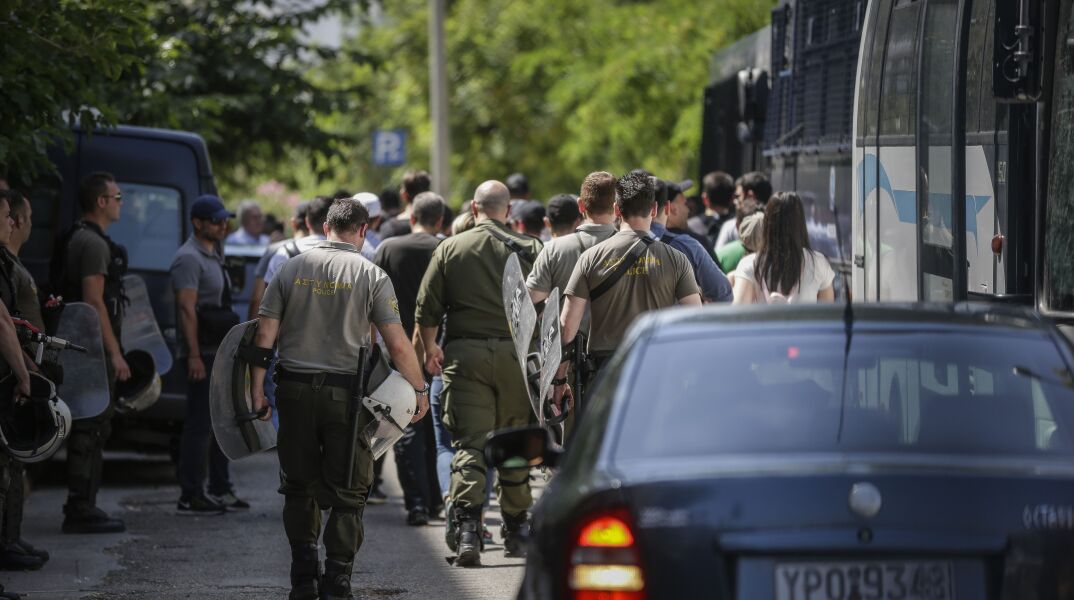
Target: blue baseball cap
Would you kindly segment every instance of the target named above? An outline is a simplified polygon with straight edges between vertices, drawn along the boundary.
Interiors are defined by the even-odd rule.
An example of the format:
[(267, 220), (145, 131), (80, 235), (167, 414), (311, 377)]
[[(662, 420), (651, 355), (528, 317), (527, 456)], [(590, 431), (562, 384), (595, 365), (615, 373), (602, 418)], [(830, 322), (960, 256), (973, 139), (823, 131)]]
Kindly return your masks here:
[(199, 197), (195, 200), (191, 207), (191, 217), (206, 220), (215, 220), (226, 219), (235, 217), (235, 214), (227, 210), (221, 200), (216, 196), (207, 194)]

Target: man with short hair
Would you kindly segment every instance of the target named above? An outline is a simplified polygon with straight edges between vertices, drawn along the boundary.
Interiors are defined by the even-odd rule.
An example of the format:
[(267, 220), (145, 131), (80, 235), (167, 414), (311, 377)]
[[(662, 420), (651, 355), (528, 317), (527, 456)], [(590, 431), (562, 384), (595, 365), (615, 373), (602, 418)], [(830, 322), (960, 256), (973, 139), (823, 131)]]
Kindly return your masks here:
[[(32, 226), (32, 208), (24, 195), (15, 190), (0, 190), (0, 198), (4, 198), (10, 212), (7, 218), (0, 211), (0, 223), (10, 223), (10, 229), (1, 226), (0, 241), (3, 245), (2, 254), (3, 270), (11, 276), (6, 282), (13, 287), (12, 315), (26, 320), (41, 331), (45, 329), (36, 284), (32, 276), (18, 259), (18, 253), (29, 238)], [(0, 535), (0, 570), (35, 570), (42, 567), (50, 558), (47, 551), (37, 549), (31, 544), (21, 538), (21, 530), (24, 501), (24, 485), (25, 463), (3, 456), (8, 465), (8, 485), (2, 506), (3, 525)], [(45, 375), (51, 377), (45, 368)]]
[[(615, 209), (622, 222), (619, 232), (582, 253), (570, 277), (561, 314), (561, 337), (569, 344), (578, 332), (587, 307), (591, 308), (591, 322), (588, 352), (598, 373), (620, 343), (629, 325), (643, 312), (679, 305), (701, 305), (701, 297), (689, 261), (683, 253), (651, 237), (650, 228), (657, 211), (655, 197), (656, 179), (639, 170), (635, 170), (620, 178), (616, 186)], [(565, 377), (568, 366), (565, 362), (557, 370), (553, 399), (558, 404), (567, 390)]]
[(375, 194), (368, 192), (361, 192), (353, 195), (353, 199), (357, 200), (369, 212), (370, 224), (367, 230), (366, 239), (361, 250), (362, 256), (371, 261), (375, 259), (377, 247), (383, 242), (376, 230), (382, 223), (382, 208), (379, 198)]
[(748, 215), (763, 209), (773, 193), (773, 188), (766, 175), (760, 172), (750, 172), (740, 177), (735, 183), (736, 187), (734, 197), (735, 219), (729, 220), (723, 224), (716, 241), (715, 247), (717, 251), (725, 245), (738, 238), (737, 226), (739, 220)]
[(733, 298), (732, 288), (726, 277), (720, 270), (709, 251), (695, 239), (686, 233), (674, 233), (672, 229), (682, 230), (686, 225), (688, 214), (688, 208), (685, 201), (684, 188), (689, 181), (681, 183), (665, 181), (656, 197), (657, 212), (651, 224), (651, 232), (653, 237), (681, 252), (688, 258), (703, 298), (707, 302), (731, 302)]
[(720, 171), (714, 171), (705, 175), (702, 181), (702, 191), (701, 198), (705, 210), (704, 214), (690, 217), (688, 221), (688, 228), (696, 234), (703, 235), (708, 239), (707, 248), (714, 248), (716, 240), (724, 223), (735, 218), (733, 202), (735, 190), (734, 179), (727, 173)]
[(544, 207), (539, 201), (531, 200), (516, 200), (512, 202), (508, 220), (508, 225), (517, 233), (531, 237), (540, 241), (544, 230), (546, 211)]
[[(354, 380), (361, 348), (371, 348), (371, 325), (384, 340), (391, 361), (418, 395), (412, 423), (418, 422), (428, 410), (428, 389), (413, 348), (402, 327), (396, 296), (387, 274), (358, 254), (368, 226), (368, 213), (358, 201), (348, 197), (332, 203), (320, 232), (328, 238), (282, 265), (266, 292), (252, 350), (268, 355), (278, 340), (278, 381), (280, 493), (284, 495), (283, 522), (292, 553), (291, 600), (350, 600), (353, 560), (363, 541), (362, 513), (373, 476), (373, 454), (364, 435), (352, 446), (352, 417), (363, 431), (375, 417), (366, 409), (349, 416)], [(253, 411), (268, 407), (261, 385), (267, 370), (255, 363), (251, 368)], [(322, 579), (318, 555), (322, 509), (330, 511), (322, 534), (326, 557)], [(351, 459), (355, 470), (346, 473)], [(327, 332), (331, 332), (331, 343), (325, 343)]]
[(240, 203), (237, 211), (240, 227), (225, 238), (227, 244), (248, 246), (255, 245), (268, 245), (270, 236), (264, 234), (264, 216), (258, 203), (253, 200), (245, 200)]
[[(296, 206), (290, 222), (293, 233), (291, 240), (282, 240), (269, 245), (259, 260), (254, 272), (255, 278), (253, 283), (247, 319), (251, 320), (257, 317), (261, 301), (266, 287), (265, 276), (267, 272), (269, 263), (278, 251), (287, 244), (291, 244), (308, 235), (309, 231), (306, 221), (306, 217), (308, 210), (309, 202), (301, 202)], [(298, 253), (297, 246), (294, 246), (294, 254)]]
[(552, 239), (572, 234), (582, 222), (583, 217), (579, 205), (578, 197), (571, 194), (559, 194), (550, 199), (547, 209), (547, 214), (545, 218), (545, 225), (550, 233)]
[[(95, 172), (85, 177), (80, 184), (79, 198), (82, 217), (63, 239), (50, 265), (50, 283), (67, 302), (85, 302), (95, 309), (98, 315), (113, 397), (115, 380), (124, 381), (130, 377), (130, 369), (125, 360), (120, 343), (120, 334), (124, 305), (123, 277), (126, 273), (128, 261), (125, 248), (114, 243), (104, 232), (121, 217), (122, 193), (113, 176), (104, 172)], [(96, 506), (103, 464), (103, 447), (111, 432), (111, 420), (115, 409), (110, 406), (97, 417), (75, 420), (67, 440), (69, 494), (64, 509), (65, 518), (61, 529), (66, 533), (110, 533), (125, 531), (125, 525), (121, 520), (111, 518)]]
[(527, 176), (519, 171), (511, 174), (506, 178), (505, 183), (509, 191), (512, 202), (518, 200), (527, 200), (531, 199), (531, 191)]
[(385, 240), (395, 236), (404, 235), (411, 232), (409, 221), (412, 201), (419, 194), (430, 190), (432, 185), (431, 175), (423, 170), (405, 172), (399, 192), (400, 199), (404, 207), (403, 211), (394, 218), (383, 223), (379, 229), (380, 239)]
[[(542, 248), (526, 281), (530, 296), (534, 304), (542, 303), (554, 288), (559, 288), (561, 295), (565, 292), (575, 265), (583, 252), (615, 235), (615, 194), (617, 179), (611, 173), (600, 171), (589, 174), (583, 182), (577, 206), (586, 219), (572, 235), (563, 236), (552, 240)], [(589, 318), (585, 315), (580, 330), (588, 335)]]
[[(436, 236), (442, 225), (445, 203), (440, 196), (432, 192), (423, 192), (412, 201), (410, 219), (411, 233), (385, 240), (377, 250), (374, 263), (385, 271), (391, 280), (399, 303), (399, 312), (403, 328), (410, 340), (413, 336), (416, 305), (421, 282), (440, 239)], [(436, 472), (430, 472), (426, 441), (431, 437), (427, 429), (433, 426), (429, 420), (422, 420), (410, 426), (394, 448), (397, 469), (403, 493), (408, 525), (418, 526), (427, 524), (431, 513), (441, 504), (436, 488), (430, 487)]]
[[(249, 504), (235, 496), (230, 480), (229, 461), (219, 447), (213, 434), (210, 413), (210, 377), (217, 349), (227, 331), (210, 329), (218, 326), (208, 312), (231, 311), (229, 282), (220, 245), (227, 234), (228, 221), (233, 216), (216, 196), (202, 195), (192, 204), (190, 212), (193, 234), (178, 250), (169, 269), (178, 317), (178, 332), (180, 336), (177, 358), (184, 359), (187, 367), (187, 406), (180, 446), (178, 469), (181, 492), (176, 511), (182, 515), (218, 514), (228, 510), (248, 509)], [(237, 316), (224, 322), (227, 327), (239, 323)], [(208, 494), (205, 487), (207, 461), (209, 472)]]
[(266, 285), (270, 285), (276, 274), (289, 259), (316, 246), (327, 238), (322, 232), (329, 211), (335, 200), (324, 196), (318, 196), (309, 202), (306, 214), (306, 224), (309, 234), (297, 240), (292, 244), (285, 245), (277, 250), (276, 254), (270, 259), (264, 278)]
[[(541, 246), (539, 241), (513, 232), (505, 225), (509, 209), (510, 194), (504, 183), (487, 180), (477, 188), (471, 207), (476, 225), (470, 230), (448, 238), (437, 247), (422, 280), (417, 302), (416, 319), (424, 349), (426, 371), (433, 375), (443, 374), (445, 415), (444, 422), (451, 435), (454, 454), (450, 495), (456, 534), (449, 543), (456, 552), (456, 566), (479, 566), (482, 537), (480, 521), (488, 473), (483, 449), (489, 433), (499, 428), (528, 424), (534, 417), (505, 313), (501, 280), (509, 255), (517, 253), (524, 273), (528, 271)], [(527, 470), (501, 470), (497, 487), (503, 518), (505, 556), (517, 556), (525, 553), (528, 513), (532, 501)], [(437, 333), (446, 314), (447, 318), (444, 348), (438, 344)]]

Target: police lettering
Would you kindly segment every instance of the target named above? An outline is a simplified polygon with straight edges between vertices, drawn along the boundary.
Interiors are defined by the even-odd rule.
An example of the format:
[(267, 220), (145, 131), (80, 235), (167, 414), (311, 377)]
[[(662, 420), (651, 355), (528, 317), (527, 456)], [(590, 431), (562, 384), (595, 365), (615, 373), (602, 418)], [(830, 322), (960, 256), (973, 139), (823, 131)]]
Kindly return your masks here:
[(294, 286), (313, 287), (311, 291), (314, 295), (327, 296), (331, 296), (335, 295), (337, 290), (349, 290), (353, 289), (353, 284), (349, 282), (339, 281), (313, 279), (309, 278), (300, 278), (296, 277), (293, 284)]

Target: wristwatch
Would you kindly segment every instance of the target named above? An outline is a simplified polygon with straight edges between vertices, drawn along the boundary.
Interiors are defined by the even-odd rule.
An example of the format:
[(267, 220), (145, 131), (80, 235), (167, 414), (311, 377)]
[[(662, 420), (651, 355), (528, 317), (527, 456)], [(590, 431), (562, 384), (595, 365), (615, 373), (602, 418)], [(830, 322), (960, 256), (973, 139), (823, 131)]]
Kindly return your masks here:
[(421, 390), (415, 389), (416, 395), (420, 395), (429, 396), (431, 387), (427, 382)]

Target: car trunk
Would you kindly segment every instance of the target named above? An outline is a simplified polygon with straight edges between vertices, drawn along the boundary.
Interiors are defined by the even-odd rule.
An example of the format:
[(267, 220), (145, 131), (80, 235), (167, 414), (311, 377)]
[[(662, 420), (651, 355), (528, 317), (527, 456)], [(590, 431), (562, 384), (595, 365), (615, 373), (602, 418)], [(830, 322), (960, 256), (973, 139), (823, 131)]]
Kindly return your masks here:
[[(1074, 589), (1074, 483), (1064, 479), (970, 475), (817, 475), (733, 477), (707, 480), (646, 482), (625, 487), (633, 513), (649, 597), (821, 599), (834, 598), (1068, 598)], [(855, 484), (871, 484), (880, 493), (881, 507), (871, 518), (857, 514), (850, 507), (850, 491)]]

